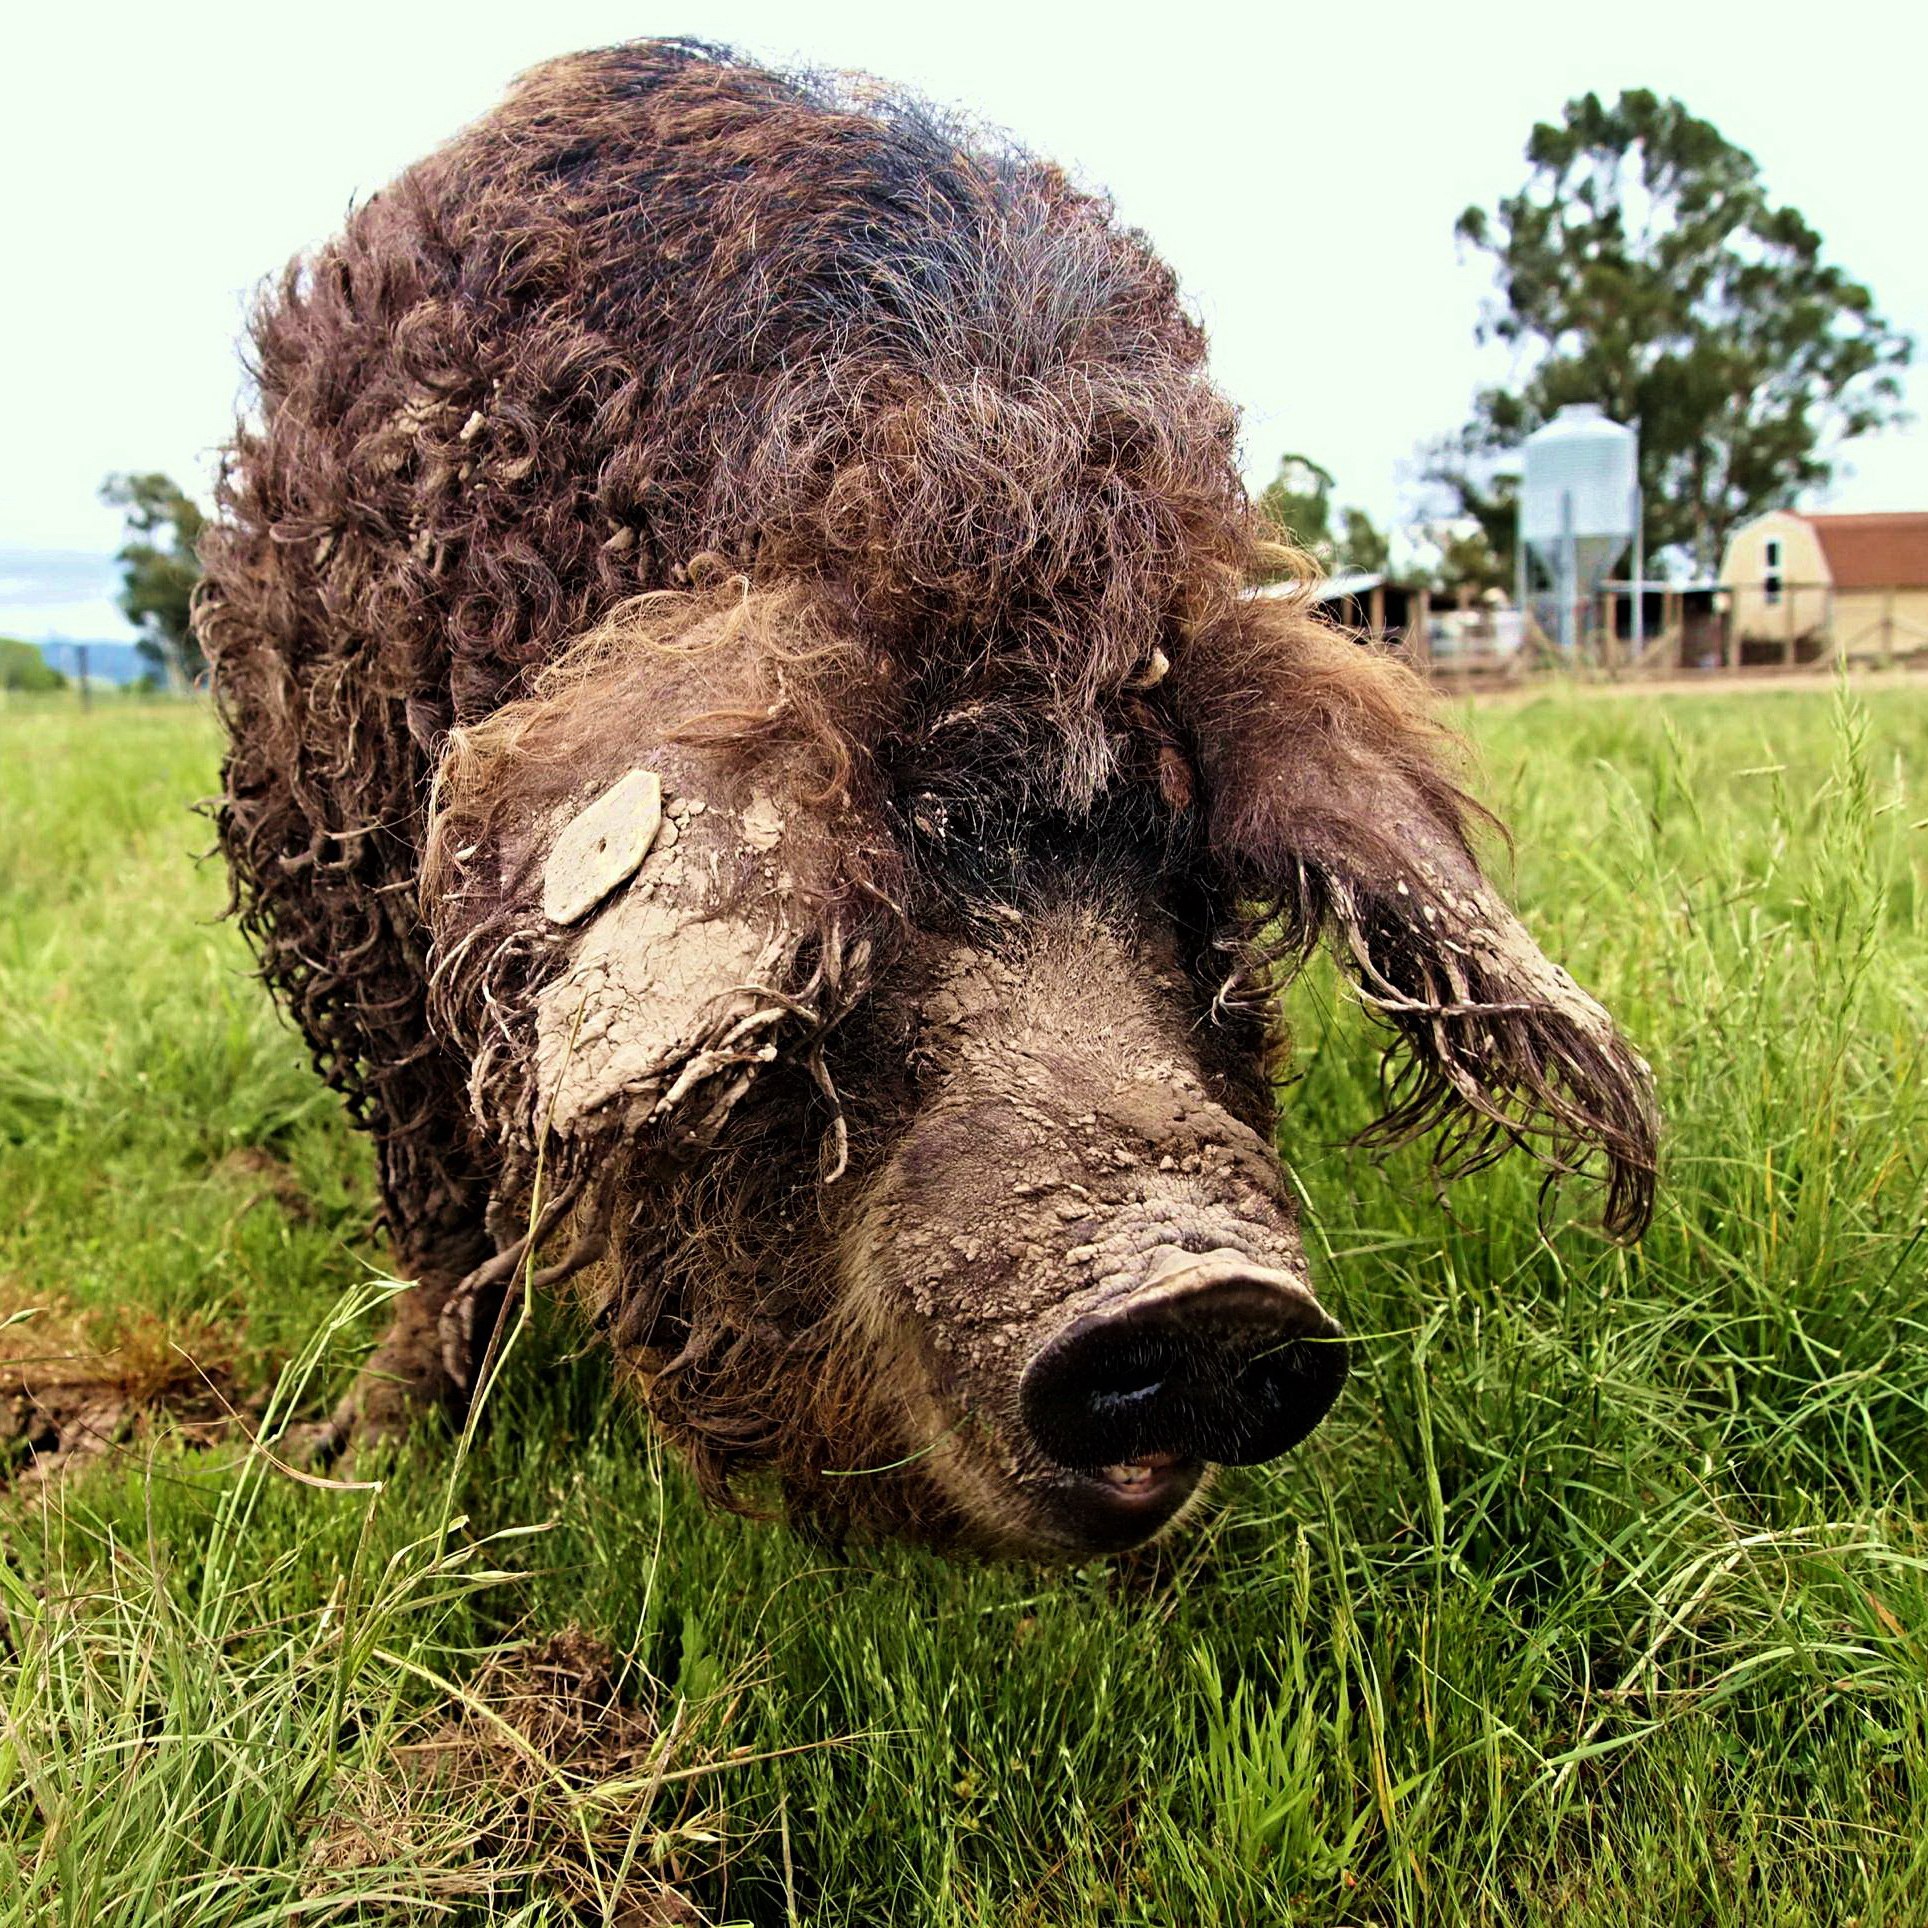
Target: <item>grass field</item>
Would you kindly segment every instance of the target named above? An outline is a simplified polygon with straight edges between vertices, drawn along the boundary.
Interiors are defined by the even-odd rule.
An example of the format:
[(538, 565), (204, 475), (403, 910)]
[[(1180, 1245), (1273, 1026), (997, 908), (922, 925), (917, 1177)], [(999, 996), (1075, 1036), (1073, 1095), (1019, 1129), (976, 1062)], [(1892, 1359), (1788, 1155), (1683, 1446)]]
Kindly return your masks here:
[(0, 1518), (0, 1922), (204, 1925), (308, 1921), (672, 1922), (686, 1894), (714, 1921), (829, 1924), (1869, 1924), (1928, 1922), (1928, 897), (1928, 690), (1870, 697), (1758, 693), (1607, 702), (1556, 694), (1471, 716), (1489, 794), (1517, 827), (1519, 897), (1538, 935), (1611, 1005), (1654, 1061), (1671, 1127), (1657, 1222), (1632, 1254), (1590, 1234), (1580, 1191), (1541, 1209), (1534, 1172), (1509, 1165), (1435, 1196), (1418, 1153), (1375, 1164), (1343, 1143), (1371, 1114), (1375, 1063), (1365, 1024), (1321, 968), (1295, 990), (1298, 1063), (1281, 1144), (1308, 1199), (1325, 1295), (1362, 1339), (1334, 1420), (1282, 1465), (1237, 1478), (1208, 1525), (1129, 1563), (1067, 1572), (960, 1566), (894, 1548), (831, 1555), (773, 1527), (704, 1514), (560, 1317), (524, 1333), (473, 1449), (425, 1442), (369, 1486), (307, 1485), (242, 1449), (222, 1401), (268, 1432), (339, 1385), (380, 1320), (367, 1162), (252, 980), (188, 804), (213, 785), (212, 724), (188, 708), (0, 711), (0, 1360), (12, 1385), (87, 1371), (114, 1446), (48, 1480), (32, 1460), (33, 1416), (0, 1398), (17, 1476)]

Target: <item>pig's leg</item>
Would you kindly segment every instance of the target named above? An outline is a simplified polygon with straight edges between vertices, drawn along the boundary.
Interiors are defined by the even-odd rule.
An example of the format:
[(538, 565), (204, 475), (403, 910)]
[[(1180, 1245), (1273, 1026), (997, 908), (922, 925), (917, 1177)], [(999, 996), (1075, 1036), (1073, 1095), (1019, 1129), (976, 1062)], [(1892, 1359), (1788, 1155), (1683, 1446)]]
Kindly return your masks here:
[(414, 1282), (397, 1299), (384, 1337), (362, 1366), (333, 1419), (341, 1434), (366, 1440), (400, 1437), (428, 1414), (439, 1410), (458, 1423), (466, 1411), (467, 1397), (500, 1304), (499, 1292), (472, 1309), (475, 1315), (463, 1322), (472, 1340), (470, 1370), (459, 1379), (449, 1370), (446, 1311), (470, 1270), (489, 1256), (489, 1242), (480, 1236), (411, 1259), (398, 1242), (396, 1272)]
[(384, 1213), (392, 1234), (396, 1276), (413, 1282), (396, 1300), (385, 1335), (363, 1364), (328, 1422), (316, 1429), (311, 1445), (315, 1456), (332, 1459), (355, 1443), (398, 1439), (438, 1410), (454, 1423), (463, 1418), (502, 1304), (502, 1289), (485, 1290), (460, 1307), (459, 1321), (447, 1316), (463, 1284), (494, 1252), (485, 1224), (489, 1180), (469, 1152), (465, 1121), (424, 1109), (411, 1130), (379, 1139), (377, 1161)]

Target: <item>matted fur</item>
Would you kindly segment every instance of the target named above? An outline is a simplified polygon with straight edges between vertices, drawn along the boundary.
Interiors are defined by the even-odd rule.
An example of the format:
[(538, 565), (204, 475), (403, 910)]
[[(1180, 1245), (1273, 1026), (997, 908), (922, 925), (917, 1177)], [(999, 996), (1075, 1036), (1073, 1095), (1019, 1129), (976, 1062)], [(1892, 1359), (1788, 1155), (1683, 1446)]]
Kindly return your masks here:
[[(912, 102), (759, 70), (694, 44), (654, 41), (557, 60), (371, 202), (261, 300), (252, 328), (259, 407), (228, 455), (198, 620), (230, 739), (220, 826), (242, 923), (327, 1078), (377, 1140), (383, 1200), (405, 1263), (457, 1276), (488, 1251), (529, 1179), (529, 1015), (558, 957), (504, 879), (537, 856), (529, 793), (503, 772), (624, 768), (637, 740), (711, 759), (725, 784), (777, 772), (794, 824), (785, 881), (799, 964), (763, 1097), (655, 1218), (629, 1194), (617, 1243), (648, 1244), (696, 1214), (718, 1254), (751, 1239), (750, 1168), (783, 1102), (821, 1131), (847, 1129), (822, 1041), (886, 974), (903, 935), (927, 915), (969, 915), (985, 855), (920, 830), (924, 798), (957, 822), (1121, 824), (1195, 897), (1200, 984), (1229, 956), (1219, 1013), (1268, 995), (1267, 967), (1330, 934), (1409, 1054), (1385, 1129), (1445, 1123), (1449, 1160), (1532, 1141), (1561, 1168), (1604, 1150), (1613, 1230), (1634, 1233), (1649, 1210), (1655, 1129), (1645, 1071), (1594, 1004), (1547, 964), (1481, 879), (1467, 840), (1475, 811), (1412, 678), (1324, 628), (1301, 599), (1243, 600), (1267, 550), (1234, 468), (1234, 413), (1203, 375), (1203, 339), (1150, 245), (1058, 171)], [(698, 1242), (655, 1273), (668, 1286), (604, 1321), (631, 1333), (663, 1410), (721, 1490), (741, 1463), (777, 1459), (807, 1485), (834, 1455), (826, 1442), (785, 1450), (777, 1364), (826, 1358), (829, 1301), (772, 1310), (766, 1266), (701, 1268)], [(795, 1184), (816, 1185), (843, 1154), (796, 1163)]]

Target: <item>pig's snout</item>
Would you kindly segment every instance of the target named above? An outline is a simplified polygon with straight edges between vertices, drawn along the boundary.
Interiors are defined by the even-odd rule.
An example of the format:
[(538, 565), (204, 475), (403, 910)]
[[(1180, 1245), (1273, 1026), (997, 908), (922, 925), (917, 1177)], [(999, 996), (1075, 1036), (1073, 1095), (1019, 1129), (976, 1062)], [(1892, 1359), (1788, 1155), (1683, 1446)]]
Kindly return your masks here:
[(1158, 1253), (1143, 1283), (1077, 1317), (1043, 1346), (1025, 1370), (1020, 1387), (1021, 1418), (1039, 1449), (1065, 1467), (1128, 1469), (1204, 1463), (1251, 1464), (1277, 1457), (1309, 1434), (1333, 1405), (1348, 1372), (1342, 1332), (1299, 1279), (1229, 1249), (1197, 1254), (1168, 1247)]

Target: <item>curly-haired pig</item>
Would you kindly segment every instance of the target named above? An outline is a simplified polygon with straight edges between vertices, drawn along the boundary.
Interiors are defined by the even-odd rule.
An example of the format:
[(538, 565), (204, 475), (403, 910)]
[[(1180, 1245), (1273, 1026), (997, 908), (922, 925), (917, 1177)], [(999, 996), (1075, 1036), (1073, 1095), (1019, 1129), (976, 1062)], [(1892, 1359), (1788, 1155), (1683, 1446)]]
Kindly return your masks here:
[(1302, 1440), (1341, 1393), (1347, 1355), (1273, 1152), (1277, 982), (1326, 938), (1404, 1057), (1386, 1132), (1440, 1128), (1449, 1163), (1520, 1141), (1559, 1168), (1598, 1156), (1610, 1230), (1635, 1234), (1651, 1201), (1655, 1123), (1646, 1070), (1599, 1006), (1543, 955), (1480, 871), (1469, 835), (1479, 819), (1409, 672), (1321, 623), (1302, 592), (1250, 593), (1278, 564), (1237, 478), (1233, 412), (1203, 374), (1203, 340), (1151, 246), (1053, 168), (873, 88), (774, 75), (689, 43), (641, 43), (556, 61), (366, 205), (263, 298), (252, 329), (259, 402), (230, 449), (198, 620), (230, 739), (220, 824), (242, 922), (324, 1075), (374, 1137), (385, 1215), (410, 1292), (337, 1422), (382, 1431), (470, 1393), (512, 1283), (568, 1278), (658, 1423), (718, 1500), (780, 1492), (801, 1519), (1070, 1557), (1130, 1546), (1173, 1520), (1216, 1464), (1266, 1461)]

